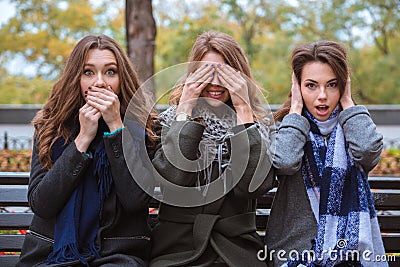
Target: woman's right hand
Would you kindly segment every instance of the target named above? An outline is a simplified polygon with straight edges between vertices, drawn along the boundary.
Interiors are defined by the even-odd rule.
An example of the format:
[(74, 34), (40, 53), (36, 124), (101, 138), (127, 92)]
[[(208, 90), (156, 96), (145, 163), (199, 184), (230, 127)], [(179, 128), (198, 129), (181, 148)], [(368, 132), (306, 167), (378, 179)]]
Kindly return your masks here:
[(187, 114), (187, 115), (191, 115), (193, 109), (197, 102), (197, 100), (205, 87), (212, 81), (215, 70), (215, 68), (209, 64), (205, 64), (195, 71), (194, 73), (190, 73), (185, 82), (181, 96), (179, 102), (177, 109), (176, 114), (183, 112)]
[(296, 113), (301, 115), (303, 106), (303, 100), (301, 92), (299, 83), (293, 71), (292, 74), (292, 78), (291, 97), (291, 107), (289, 113)]
[(76, 148), (77, 146), (78, 151), (82, 152), (86, 152), (90, 144), (95, 137), (97, 132), (98, 125), (98, 121), (101, 116), (101, 112), (97, 109), (86, 103), (79, 111), (80, 132), (75, 140)]

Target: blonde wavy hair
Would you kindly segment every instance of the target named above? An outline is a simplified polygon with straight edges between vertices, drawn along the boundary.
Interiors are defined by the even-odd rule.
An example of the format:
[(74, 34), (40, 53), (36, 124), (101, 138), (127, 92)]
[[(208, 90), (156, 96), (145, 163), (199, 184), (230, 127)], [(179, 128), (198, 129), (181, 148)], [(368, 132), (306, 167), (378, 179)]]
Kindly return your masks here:
[[(140, 97), (135, 97), (135, 101), (139, 101), (142, 103), (136, 103), (134, 111), (128, 110), (134, 113), (130, 118), (135, 118), (140, 125), (145, 125), (145, 130), (150, 141), (154, 141), (156, 137), (153, 131), (153, 117), (156, 116), (153, 109), (149, 109), (146, 105), (151, 102), (146, 99), (149, 97), (139, 90), (140, 84), (137, 74), (132, 64), (121, 46), (111, 38), (105, 35), (87, 35), (79, 41), (73, 49), (58, 80), (54, 85), (47, 101), (42, 108), (37, 114), (33, 120), (33, 124), (35, 128), (35, 140), (38, 145), (39, 160), (43, 167), (48, 169), (52, 167), (51, 150), (54, 143), (58, 138), (63, 137), (66, 141), (73, 137), (74, 132), (79, 126), (79, 109), (85, 104), (85, 100), (81, 92), (80, 83), (80, 79), (83, 73), (89, 50), (93, 49), (108, 50), (112, 52), (116, 59), (120, 84), (120, 92), (118, 96), (120, 101), (120, 107), (121, 119), (127, 113), (128, 106), (131, 99), (135, 94), (142, 94)], [(152, 110), (150, 117), (147, 110)]]
[[(189, 63), (196, 62), (193, 64), (188, 64), (185, 80), (190, 73), (195, 71), (200, 66), (202, 58), (209, 52), (215, 52), (221, 55), (226, 63), (228, 65), (242, 73), (248, 84), (248, 90), (250, 101), (250, 105), (253, 111), (253, 115), (257, 121), (266, 123), (265, 118), (270, 115), (262, 105), (259, 93), (261, 91), (261, 87), (255, 81), (251, 72), (250, 65), (239, 43), (230, 35), (213, 30), (202, 33), (198, 36), (192, 47), (188, 61)], [(177, 88), (172, 91), (169, 98), (169, 103), (173, 105), (178, 105), (181, 97), (184, 85), (184, 82), (180, 82)]]

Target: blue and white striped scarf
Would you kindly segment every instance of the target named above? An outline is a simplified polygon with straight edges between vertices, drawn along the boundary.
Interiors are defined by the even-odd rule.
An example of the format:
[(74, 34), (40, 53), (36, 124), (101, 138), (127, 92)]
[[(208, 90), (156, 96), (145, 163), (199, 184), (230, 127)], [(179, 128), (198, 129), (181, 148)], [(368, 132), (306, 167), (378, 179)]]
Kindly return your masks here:
[(318, 223), (318, 230), (312, 250), (315, 254), (312, 260), (300, 260), (289, 262), (287, 266), (332, 266), (347, 261), (357, 263), (353, 266), (388, 266), (387, 262), (381, 262), (367, 261), (374, 259), (376, 255), (385, 255), (384, 249), (372, 196), (369, 185), (367, 175), (363, 170), (352, 158), (341, 126), (338, 122), (338, 117), (341, 110), (339, 105), (332, 113), (327, 121), (321, 122), (315, 119), (310, 112), (305, 109), (303, 115), (309, 120), (311, 127), (308, 140), (305, 146), (305, 152), (302, 165), (302, 173), (313, 212)]

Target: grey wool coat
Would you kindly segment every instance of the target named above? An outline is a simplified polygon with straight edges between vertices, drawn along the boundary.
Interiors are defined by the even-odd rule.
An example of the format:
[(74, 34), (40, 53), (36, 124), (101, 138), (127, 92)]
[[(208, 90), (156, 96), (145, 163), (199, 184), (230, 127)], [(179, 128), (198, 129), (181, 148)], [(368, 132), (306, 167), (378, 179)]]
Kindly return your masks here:
[[(103, 138), (108, 159), (110, 163), (113, 180), (109, 196), (105, 199), (98, 233), (95, 242), (100, 248), (100, 258), (90, 262), (90, 266), (99, 266), (103, 263), (113, 263), (119, 266), (147, 266), (146, 262), (149, 258), (150, 248), (150, 229), (148, 223), (148, 202), (150, 198), (138, 185), (132, 177), (128, 169), (123, 152), (122, 141), (122, 132), (103, 137), (100, 133), (95, 139)], [(57, 215), (63, 207), (78, 183), (84, 176), (85, 172), (90, 170), (92, 158), (78, 151), (74, 142), (70, 142), (50, 170), (43, 168), (39, 161), (37, 143), (34, 144), (28, 193), (28, 200), (34, 215), (29, 231), (25, 238), (20, 258), (17, 267), (48, 266), (43, 263), (47, 258), (53, 247), (55, 220)], [(138, 168), (145, 179), (152, 179), (152, 172), (147, 170), (139, 155), (133, 155), (130, 163), (133, 168)], [(60, 266), (80, 266), (79, 262), (65, 264)], [(136, 150), (132, 149), (132, 154)]]
[[(249, 159), (244, 158), (246, 168), (240, 180), (226, 195), (211, 203), (193, 207), (182, 207), (161, 203), (159, 213), (159, 222), (152, 231), (152, 249), (150, 266), (155, 267), (180, 266), (267, 266), (266, 263), (257, 259), (257, 252), (265, 246), (256, 231), (255, 216), (256, 198), (271, 189), (274, 178), (273, 168), (265, 174), (262, 182), (255, 191), (249, 192), (249, 185), (258, 164), (271, 164), (271, 160), (261, 148), (262, 139), (255, 125), (245, 128), (242, 124), (233, 128), (234, 135), (229, 138), (230, 150), (234, 147), (238, 157), (243, 156), (246, 142), (251, 150)], [(175, 184), (190, 187), (194, 186), (199, 173), (181, 170), (171, 164), (164, 151), (176, 151), (180, 150), (185, 157), (193, 160), (198, 158), (198, 148), (205, 126), (196, 122), (188, 121), (189, 122), (173, 121), (170, 127), (164, 126), (164, 142), (157, 148), (153, 162), (156, 170), (167, 180)], [(212, 179), (216, 179), (218, 175), (217, 167), (214, 163), (212, 171)], [(228, 168), (227, 179), (232, 175), (230, 168)], [(164, 188), (164, 193), (168, 194), (168, 188)]]
[[(305, 117), (294, 113), (286, 115), (279, 126), (276, 141), (276, 152), (273, 162), (279, 183), (274, 199), (268, 222), (266, 236), (266, 243), (269, 251), (276, 251), (270, 254), (274, 266), (281, 266), (285, 262), (279, 259), (277, 251), (283, 250), (287, 253), (294, 250), (300, 253), (312, 248), (312, 241), (317, 235), (317, 222), (313, 213), (301, 172), (301, 167), (305, 144), (307, 140), (310, 127), (309, 123)], [(350, 153), (354, 160), (360, 164), (367, 174), (379, 161), (383, 146), (381, 134), (377, 132), (366, 106), (357, 105), (342, 111), (339, 115), (338, 120), (343, 129), (345, 139), (349, 144)]]

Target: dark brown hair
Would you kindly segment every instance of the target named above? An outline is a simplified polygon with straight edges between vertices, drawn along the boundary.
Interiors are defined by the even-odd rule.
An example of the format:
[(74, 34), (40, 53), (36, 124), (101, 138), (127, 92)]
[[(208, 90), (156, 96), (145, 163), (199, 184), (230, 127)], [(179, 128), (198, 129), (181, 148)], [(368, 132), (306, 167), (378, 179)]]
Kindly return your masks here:
[[(340, 93), (341, 96), (345, 89), (347, 78), (349, 74), (349, 66), (347, 58), (347, 54), (345, 46), (339, 42), (326, 40), (328, 41), (321, 41), (303, 44), (296, 47), (292, 53), (291, 60), (291, 64), (292, 70), (296, 77), (299, 84), (301, 84), (302, 70), (306, 64), (315, 61), (328, 64), (336, 76)], [(274, 119), (279, 121), (283, 119), (283, 117), (287, 115), (290, 109), (291, 99), (291, 93), (289, 97), (279, 110), (275, 112)]]

